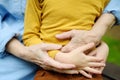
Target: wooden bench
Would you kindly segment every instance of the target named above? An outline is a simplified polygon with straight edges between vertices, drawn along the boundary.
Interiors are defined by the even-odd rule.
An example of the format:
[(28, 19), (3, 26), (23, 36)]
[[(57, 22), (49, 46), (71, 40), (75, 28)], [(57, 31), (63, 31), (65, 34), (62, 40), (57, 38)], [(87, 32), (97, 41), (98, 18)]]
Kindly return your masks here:
[(116, 65), (111, 63), (107, 63), (107, 64), (103, 72), (103, 80), (120, 80), (120, 67)]

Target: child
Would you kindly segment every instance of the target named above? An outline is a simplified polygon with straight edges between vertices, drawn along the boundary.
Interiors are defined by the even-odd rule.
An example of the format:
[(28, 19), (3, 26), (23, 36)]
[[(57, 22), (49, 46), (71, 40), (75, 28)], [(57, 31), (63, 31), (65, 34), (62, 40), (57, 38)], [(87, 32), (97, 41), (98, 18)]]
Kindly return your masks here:
[[(27, 8), (26, 12), (25, 23), (25, 30), (23, 38), (25, 45), (29, 46), (41, 43), (54, 43), (58, 44), (63, 45), (63, 46), (67, 44), (69, 40), (59, 40), (55, 38), (55, 35), (60, 33), (75, 29), (80, 30), (90, 30), (94, 24), (96, 20), (101, 14), (104, 8), (107, 4), (110, 1), (108, 0), (99, 0), (101, 1), (95, 0), (88, 0), (90, 1), (84, 0), (77, 0), (79, 1), (69, 0), (64, 1), (58, 0), (28, 0)], [(82, 55), (81, 55), (85, 50), (80, 51), (78, 50), (82, 48), (80, 47), (72, 51), (67, 55), (68, 54), (62, 54), (66, 59), (66, 61), (61, 61), (64, 59), (56, 59), (58, 58), (56, 54), (59, 54), (64, 53), (57, 50), (49, 51), (49, 55), (57, 60), (64, 62), (71, 63), (71, 62), (76, 65), (78, 70), (80, 69), (80, 70), (84, 68), (85, 67), (89, 67), (92, 65), (87, 65), (93, 62), (97, 64), (92, 66), (93, 67), (100, 67), (105, 65), (99, 63), (100, 60), (101, 62), (101, 59), (91, 59), (89, 63), (88, 58), (83, 56), (86, 54)], [(68, 60), (67, 62), (67, 58), (69, 57), (70, 61)], [(93, 73), (99, 73), (100, 72), (95, 72), (93, 71)], [(92, 46), (94, 45), (92, 44), (88, 44)], [(83, 62), (80, 61), (83, 60)], [(88, 72), (89, 72), (89, 70), (87, 70)], [(90, 71), (90, 72), (92, 73), (92, 71)], [(79, 55), (81, 56), (76, 56)], [(89, 48), (91, 48), (90, 46)], [(73, 57), (74, 59), (72, 59)], [(74, 57), (75, 55), (75, 58)], [(83, 57), (85, 58), (82, 58)]]

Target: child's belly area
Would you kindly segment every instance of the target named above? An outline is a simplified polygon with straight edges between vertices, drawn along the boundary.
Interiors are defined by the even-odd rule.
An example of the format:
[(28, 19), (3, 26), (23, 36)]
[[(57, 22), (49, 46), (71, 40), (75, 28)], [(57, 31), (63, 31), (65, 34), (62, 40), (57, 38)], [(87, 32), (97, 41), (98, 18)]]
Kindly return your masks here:
[[(67, 39), (61, 40), (56, 38), (56, 35), (62, 33), (73, 30), (77, 29), (75, 30), (89, 30), (93, 27), (89, 27), (77, 26), (70, 26), (72, 27), (68, 26), (64, 26), (56, 27), (58, 26), (54, 27), (50, 27), (52, 28), (48, 27), (49, 28), (46, 27), (42, 28), (40, 32), (41, 32), (40, 35), (41, 40), (46, 43), (53, 43), (57, 44), (66, 45), (70, 40), (71, 39)], [(79, 35), (79, 34), (78, 33), (78, 35)]]
[(56, 36), (56, 34), (61, 34), (57, 32), (58, 33), (52, 32), (54, 33), (48, 33), (42, 34), (41, 32), (40, 36), (43, 42), (46, 43), (51, 43), (63, 45), (67, 44), (69, 41), (69, 39), (66, 39), (62, 40), (58, 39), (54, 36)]

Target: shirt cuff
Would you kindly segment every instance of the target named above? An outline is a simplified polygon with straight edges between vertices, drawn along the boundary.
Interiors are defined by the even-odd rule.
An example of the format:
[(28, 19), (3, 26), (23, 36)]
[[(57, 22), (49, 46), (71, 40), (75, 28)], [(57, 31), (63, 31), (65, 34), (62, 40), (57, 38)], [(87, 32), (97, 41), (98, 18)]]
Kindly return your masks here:
[(17, 33), (11, 29), (7, 27), (8, 28), (2, 28), (4, 29), (0, 30), (0, 58), (1, 58), (5, 56), (6, 56), (6, 51), (5, 53), (6, 48), (5, 50), (6, 46), (6, 44), (14, 37), (15, 37)]

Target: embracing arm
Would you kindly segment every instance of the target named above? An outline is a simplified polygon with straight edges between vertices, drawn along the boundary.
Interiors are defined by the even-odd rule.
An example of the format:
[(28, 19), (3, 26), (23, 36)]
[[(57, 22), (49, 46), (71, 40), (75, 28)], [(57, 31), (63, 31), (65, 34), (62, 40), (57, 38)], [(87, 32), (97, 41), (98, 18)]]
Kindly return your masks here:
[(108, 28), (109, 28), (114, 25), (116, 20), (115, 21), (115, 16), (114, 16), (110, 13), (105, 13), (101, 15), (101, 16), (94, 25), (92, 30), (91, 31), (92, 33), (93, 31), (96, 36), (97, 38), (97, 35), (100, 39), (99, 40), (101, 39), (103, 35), (107, 32)]
[(99, 18), (93, 27), (90, 31), (76, 30), (69, 31), (58, 35), (56, 37), (59, 39), (66, 39), (71, 38), (71, 41), (61, 50), (64, 51), (70, 51), (70, 50), (75, 48), (81, 44), (86, 43), (93, 42), (97, 44), (101, 39), (103, 35), (104, 35), (108, 28), (114, 25), (115, 24), (120, 24), (120, 4), (119, 6), (120, 0), (111, 0), (109, 4), (108, 4), (100, 18)]
[[(14, 37), (18, 37), (15, 35), (22, 31), (20, 31), (23, 25), (21, 23), (21, 25), (16, 27), (16, 23), (17, 25), (18, 23), (16, 20), (15, 16), (9, 13), (4, 7), (5, 6), (0, 6), (0, 58), (5, 57), (6, 53), (5, 51), (7, 51), (11, 53), (11, 54), (20, 58), (28, 61), (31, 62), (38, 64), (39, 66), (43, 65), (47, 67), (50, 67), (50, 70), (52, 65), (52, 68), (56, 68), (56, 70), (59, 69), (70, 69), (76, 66), (72, 65), (73, 64), (63, 64), (56, 61), (55, 61), (47, 55), (45, 51), (52, 49), (58, 49), (62, 47), (58, 45), (50, 44), (38, 45), (29, 47), (25, 47), (18, 39)], [(39, 52), (36, 52), (36, 50), (34, 50), (36, 46), (38, 47), (36, 48), (39, 49)], [(20, 36), (19, 34), (18, 36)], [(46, 47), (47, 46), (49, 47)]]
[[(12, 22), (14, 21), (14, 19), (12, 15), (3, 7), (5, 6), (0, 5), (0, 57), (5, 57), (6, 53), (5, 52), (7, 43), (14, 37), (16, 36), (17, 33), (18, 35), (18, 31), (14, 30), (13, 27), (8, 26), (11, 25), (7, 22), (10, 20)], [(12, 23), (10, 23), (12, 24), (14, 23)], [(5, 23), (5, 24), (4, 25), (4, 23)], [(18, 28), (19, 30), (19, 27)]]
[[(24, 46), (20, 41), (15, 38), (12, 39), (8, 42), (6, 46), (6, 50), (12, 54), (20, 58), (23, 58), (25, 61), (24, 55), (30, 52), (27, 48), (27, 47)], [(27, 60), (27, 59), (26, 58), (26, 60)]]
[[(68, 69), (75, 68), (75, 65), (69, 64), (60, 63), (56, 61), (49, 57), (46, 51), (48, 50), (55, 49), (59, 49), (61, 46), (53, 44), (40, 44), (33, 46), (27, 47), (25, 46), (19, 41), (15, 38), (14, 38), (10, 40), (6, 46), (6, 50), (11, 53), (11, 54), (20, 58), (27, 61), (37, 64), (39, 66), (44, 67), (42, 68), (46, 69), (50, 68), (48, 69), (53, 70), (60, 72), (61, 69)], [(65, 73), (69, 73), (67, 74), (73, 73), (77, 73), (77, 71), (70, 72), (66, 71), (63, 72)]]
[(108, 13), (104, 13), (106, 14), (102, 14), (101, 16), (94, 25), (92, 29), (88, 31), (84, 30), (72, 30), (67, 32), (61, 33), (63, 34), (58, 34), (56, 37), (59, 39), (66, 39), (71, 38), (71, 40), (67, 45), (62, 48), (63, 53), (64, 52), (67, 52), (73, 49), (78, 47), (79, 46), (83, 45), (87, 43), (93, 42), (97, 45), (100, 41), (102, 37), (105, 33), (109, 27), (111, 27), (115, 22), (115, 18), (112, 14)]

